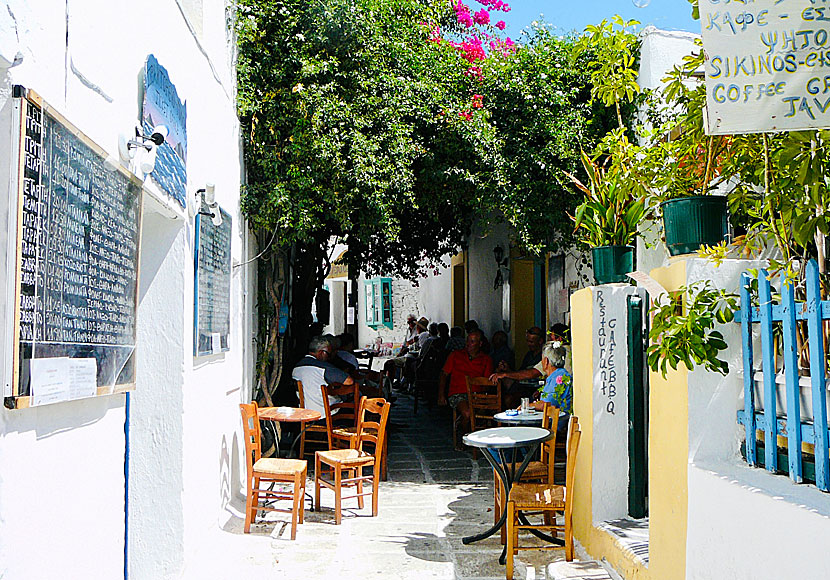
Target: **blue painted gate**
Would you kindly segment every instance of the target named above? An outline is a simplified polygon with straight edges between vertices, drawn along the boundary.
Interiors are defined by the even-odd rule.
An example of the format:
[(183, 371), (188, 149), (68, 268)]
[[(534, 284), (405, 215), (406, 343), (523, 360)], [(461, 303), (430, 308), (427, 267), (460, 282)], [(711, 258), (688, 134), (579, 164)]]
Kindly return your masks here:
[[(805, 480), (805, 465), (802, 442), (814, 445), (815, 484), (823, 491), (830, 491), (830, 471), (828, 465), (827, 382), (823, 325), (830, 317), (830, 301), (821, 301), (818, 265), (812, 259), (806, 266), (806, 302), (796, 302), (793, 281), (782, 281), (780, 303), (773, 303), (772, 291), (767, 272), (763, 270), (757, 273), (758, 307), (751, 303), (753, 277), (745, 271), (741, 279), (741, 309), (738, 318), (742, 326), (744, 385), (744, 409), (738, 412), (738, 420), (746, 429), (746, 461), (755, 467), (762, 461), (765, 468), (772, 473), (780, 470), (777, 444), (779, 436), (787, 439), (787, 470), (791, 479), (798, 484)], [(760, 324), (762, 373), (762, 411), (758, 411), (755, 392), (756, 367), (753, 353), (752, 324)], [(805, 324), (806, 320), (807, 342), (809, 346), (809, 378), (799, 377), (798, 333), (800, 324), (803, 337)], [(774, 334), (780, 329), (783, 345), (783, 375), (776, 375)], [(811, 410), (801, 408), (801, 385), (809, 382)], [(764, 432), (764, 456), (759, 458), (756, 429)], [(778, 409), (778, 389), (785, 389), (785, 411)]]

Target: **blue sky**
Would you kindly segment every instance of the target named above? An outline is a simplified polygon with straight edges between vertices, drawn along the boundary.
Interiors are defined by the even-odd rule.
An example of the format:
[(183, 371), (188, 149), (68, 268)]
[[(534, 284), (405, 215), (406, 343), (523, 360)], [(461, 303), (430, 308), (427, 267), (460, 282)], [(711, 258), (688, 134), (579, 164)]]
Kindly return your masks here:
[[(690, 4), (685, 0), (636, 0), (640, 3), (647, 2), (647, 7), (637, 8), (632, 0), (540, 0), (508, 0), (512, 10), (508, 13), (491, 13), (497, 19), (504, 19), (508, 26), (506, 32), (513, 37), (518, 37), (522, 29), (543, 14), (545, 21), (554, 25), (557, 32), (572, 30), (582, 31), (587, 24), (595, 24), (618, 13), (626, 19), (637, 19), (644, 26), (651, 24), (664, 29), (684, 30), (700, 33), (700, 22), (692, 20)], [(475, 7), (476, 2), (467, 2)]]

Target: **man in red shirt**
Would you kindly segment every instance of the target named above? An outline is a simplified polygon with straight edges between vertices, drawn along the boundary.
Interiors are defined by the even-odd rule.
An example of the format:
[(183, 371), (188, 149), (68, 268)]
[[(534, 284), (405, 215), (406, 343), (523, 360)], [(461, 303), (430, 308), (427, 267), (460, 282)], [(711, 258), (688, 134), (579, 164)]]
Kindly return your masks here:
[(480, 330), (473, 330), (467, 336), (465, 349), (454, 351), (449, 355), (443, 367), (439, 380), (438, 405), (443, 406), (448, 404), (457, 410), (459, 414), (461, 432), (468, 432), (470, 423), (470, 409), (467, 394), (466, 377), (489, 377), (493, 372), (493, 363), (491, 357), (481, 351), (483, 335)]

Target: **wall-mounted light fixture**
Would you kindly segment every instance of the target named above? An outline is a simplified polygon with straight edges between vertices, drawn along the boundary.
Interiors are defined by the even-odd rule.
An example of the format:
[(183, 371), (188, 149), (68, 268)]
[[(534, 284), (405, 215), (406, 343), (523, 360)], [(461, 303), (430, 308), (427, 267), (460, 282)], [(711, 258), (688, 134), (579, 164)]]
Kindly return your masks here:
[[(206, 183), (205, 187), (196, 190), (193, 202), (191, 206), (191, 215), (194, 216), (198, 213), (198, 215), (205, 215), (210, 217), (214, 226), (219, 227), (222, 223), (222, 218), (221, 211), (218, 204), (215, 199), (215, 185), (212, 183)], [(203, 199), (209, 211), (207, 212), (200, 211), (202, 199)]]
[(507, 280), (509, 280), (509, 270), (508, 266), (509, 262), (509, 257), (504, 257), (504, 250), (501, 245), (497, 245), (493, 249), (494, 256), (497, 267), (497, 273), (494, 282), (494, 290), (504, 285)]
[(139, 168), (144, 174), (148, 174), (152, 172), (155, 166), (157, 152), (157, 148), (163, 144), (168, 135), (168, 128), (162, 124), (154, 127), (150, 135), (143, 135), (137, 126), (134, 138), (129, 139), (123, 134), (119, 136), (119, 153), (122, 159), (127, 162), (131, 160), (135, 157), (137, 151), (141, 151), (139, 162)]

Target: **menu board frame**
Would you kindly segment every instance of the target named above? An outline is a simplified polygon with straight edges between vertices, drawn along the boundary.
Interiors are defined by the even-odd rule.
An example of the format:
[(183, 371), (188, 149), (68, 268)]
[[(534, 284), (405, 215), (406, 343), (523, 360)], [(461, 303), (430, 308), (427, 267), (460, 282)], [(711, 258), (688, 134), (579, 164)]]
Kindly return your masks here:
[[(202, 203), (200, 211), (195, 220), (194, 261), (194, 358), (219, 354), (230, 351), (232, 264), (232, 217), (218, 206), (213, 211), (221, 211), (222, 223), (216, 227), (208, 215), (210, 207)], [(213, 303), (207, 295), (209, 290), (213, 292), (213, 285), (220, 285), (227, 298), (227, 307), (223, 320), (218, 321), (220, 325), (225, 327), (225, 332), (215, 332), (214, 323), (217, 316)], [(223, 262), (221, 270), (207, 268), (203, 260), (209, 249), (219, 244), (215, 235), (220, 232), (226, 239), (226, 244), (222, 247), (227, 260)], [(200, 303), (205, 307), (200, 309)]]
[[(128, 188), (131, 184), (136, 196), (131, 203), (133, 211), (128, 215), (136, 221), (127, 221), (131, 234), (130, 243), (135, 245), (134, 254), (128, 262), (129, 267), (134, 265), (135, 271), (128, 276), (134, 280), (127, 287), (132, 299), (120, 304), (122, 309), (112, 304), (110, 320), (117, 320), (113, 327), (119, 323), (131, 333), (130, 344), (76, 340), (75, 336), (90, 337), (95, 332), (102, 336), (108, 332), (100, 329), (78, 332), (70, 338), (46, 340), (45, 332), (41, 340), (37, 340), (35, 331), (32, 342), (33, 346), (62, 344), (67, 353), (75, 346), (79, 347), (70, 356), (69, 360), (96, 358), (96, 354), (106, 357), (107, 347), (130, 350), (114, 381), (109, 384), (100, 384), (96, 378), (94, 388), (82, 396), (100, 396), (126, 392), (135, 389), (135, 356), (137, 317), (140, 281), (140, 253), (143, 213), (143, 183), (139, 178), (125, 168), (58, 111), (52, 107), (35, 91), (18, 85), (14, 87), (13, 138), (17, 139), (17, 150), (12, 149), (12, 153), (17, 155), (17, 159), (11, 158), (12, 163), (17, 162), (12, 171), (12, 191), (16, 190), (17, 195), (10, 199), (10, 232), (7, 251), (10, 265), (14, 264), (7, 276), (12, 276), (7, 287), (9, 293), (13, 290), (13, 300), (8, 301), (7, 310), (8, 320), (12, 322), (11, 327), (12, 365), (6, 372), (5, 406), (14, 409), (26, 408), (37, 403), (21, 382), (21, 343), (28, 342), (21, 339), (21, 290), (24, 267), (23, 244), (24, 240), (25, 164), (32, 156), (27, 153), (27, 117), (29, 106), (39, 109), (42, 136), (38, 151), (38, 172), (41, 177), (37, 187), (43, 187), (44, 164), (53, 161), (42, 149), (47, 120), (60, 128), (63, 137), (74, 140), (81, 145), (81, 151), (92, 155), (81, 160), (89, 164), (93, 163), (101, 176), (100, 168), (106, 170), (107, 174), (118, 173)], [(47, 251), (42, 249), (42, 230), (52, 225), (48, 217), (42, 217), (38, 208), (36, 240), (38, 267), (41, 253), (48, 255)], [(88, 294), (86, 311), (99, 310), (89, 303), (94, 288), (90, 286), (87, 277), (80, 284)], [(94, 229), (94, 219), (91, 219), (82, 237), (89, 238), (94, 234), (106, 235)], [(124, 383), (117, 383), (123, 376), (122, 370), (129, 364), (131, 368)], [(62, 301), (58, 315), (61, 319), (67, 312), (67, 304)], [(106, 204), (95, 204), (96, 210), (103, 223), (102, 207), (106, 208)], [(91, 273), (91, 253), (85, 248), (88, 261), (84, 266)], [(93, 193), (94, 179), (90, 179), (87, 193)], [(110, 221), (122, 215), (114, 216), (108, 213), (105, 218)], [(48, 175), (56, 173), (57, 169), (49, 166)], [(89, 323), (89, 317), (80, 315), (82, 322)], [(100, 266), (105, 258), (100, 255), (96, 257)], [(72, 400), (80, 397), (72, 396), (61, 400)], [(86, 204), (91, 208), (92, 197)], [(66, 167), (72, 170), (71, 161)], [(53, 266), (44, 260), (43, 265)], [(61, 254), (59, 258), (64, 261), (65, 256)], [(37, 297), (33, 308), (37, 309)], [(66, 328), (70, 328), (67, 322), (63, 322)], [(100, 274), (99, 282), (105, 275)], [(67, 271), (64, 266), (62, 276)], [(107, 269), (102, 266), (100, 271)]]

